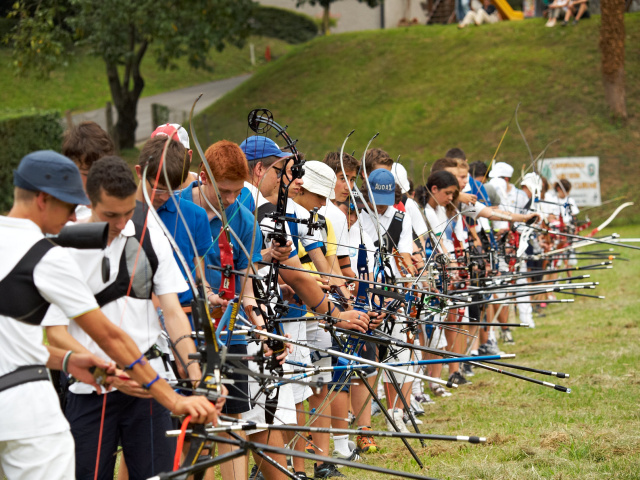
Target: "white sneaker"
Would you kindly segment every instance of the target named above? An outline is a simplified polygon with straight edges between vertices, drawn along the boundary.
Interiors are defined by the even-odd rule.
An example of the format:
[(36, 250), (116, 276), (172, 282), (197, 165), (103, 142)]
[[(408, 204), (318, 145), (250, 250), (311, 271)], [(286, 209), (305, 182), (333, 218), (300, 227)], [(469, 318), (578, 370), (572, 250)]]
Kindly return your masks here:
[[(403, 410), (397, 409), (389, 409), (388, 411), (394, 422), (398, 428), (400, 432), (406, 433), (410, 433), (406, 426), (404, 422), (403, 415)], [(388, 419), (387, 420), (385, 416), (388, 431), (394, 432), (396, 431), (391, 424)]]
[(409, 412), (411, 413), (406, 413), (403, 415), (403, 419), (404, 423), (408, 426), (410, 425), (412, 426), (411, 418), (409, 416), (410, 414), (413, 419), (416, 425), (421, 425), (424, 423), (414, 415), (413, 416), (413, 412)]

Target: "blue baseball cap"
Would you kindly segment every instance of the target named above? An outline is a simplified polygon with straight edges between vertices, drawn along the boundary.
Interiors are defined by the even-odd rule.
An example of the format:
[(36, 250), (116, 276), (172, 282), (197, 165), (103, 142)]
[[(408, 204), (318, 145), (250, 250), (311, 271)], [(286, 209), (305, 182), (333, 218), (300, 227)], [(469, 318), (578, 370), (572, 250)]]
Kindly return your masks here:
[(68, 158), (56, 152), (49, 150), (41, 150), (29, 154), (23, 157), (18, 167), (14, 172), (14, 186), (27, 190), (37, 192), (42, 191), (64, 202), (77, 205), (90, 205), (90, 201), (84, 191), (82, 181), (78, 167)]
[(368, 178), (371, 190), (369, 193), (370, 198), (372, 197), (376, 205), (385, 206), (392, 206), (395, 202), (395, 180), (393, 175), (389, 170), (383, 169), (377, 169), (370, 173)]
[(243, 141), (240, 145), (241, 150), (243, 151), (248, 161), (252, 161), (272, 156), (275, 156), (281, 158), (291, 157), (293, 153), (281, 151), (275, 142), (268, 137), (260, 136), (251, 136)]

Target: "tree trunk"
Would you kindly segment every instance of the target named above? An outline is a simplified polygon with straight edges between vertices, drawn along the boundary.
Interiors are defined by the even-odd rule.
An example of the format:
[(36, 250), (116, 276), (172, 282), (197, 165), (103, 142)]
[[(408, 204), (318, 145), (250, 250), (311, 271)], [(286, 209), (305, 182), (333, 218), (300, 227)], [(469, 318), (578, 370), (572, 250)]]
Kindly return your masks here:
[(117, 107), (118, 117), (115, 127), (115, 129), (120, 150), (134, 148), (135, 144), (135, 134), (138, 124), (136, 117), (137, 117), (137, 107), (138, 97), (133, 98), (130, 92), (127, 92), (126, 99), (120, 107)]
[(627, 116), (625, 93), (624, 57), (625, 53), (625, 37), (624, 18), (625, 0), (601, 0), (601, 16), (600, 47), (602, 55), (602, 65), (603, 83), (606, 99), (613, 119), (625, 121)]
[(322, 31), (323, 35), (327, 35), (329, 33), (330, 29), (330, 9), (329, 5), (325, 5), (323, 9), (322, 26)]

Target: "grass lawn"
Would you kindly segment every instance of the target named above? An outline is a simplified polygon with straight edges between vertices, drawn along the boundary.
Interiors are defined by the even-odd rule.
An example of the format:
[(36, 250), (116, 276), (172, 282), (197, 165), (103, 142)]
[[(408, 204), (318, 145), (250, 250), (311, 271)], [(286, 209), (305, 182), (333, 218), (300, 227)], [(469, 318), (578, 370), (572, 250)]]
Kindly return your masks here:
[[(628, 199), (639, 201), (637, 151), (640, 140), (640, 19), (639, 13), (625, 15), (626, 33), (626, 95), (630, 119), (625, 129), (609, 123), (601, 80), (598, 43), (600, 18), (596, 16), (573, 27), (548, 29), (540, 19), (495, 24), (459, 30), (454, 26), (424, 26), (334, 35), (317, 39), (298, 47), (260, 71), (249, 80), (207, 110), (197, 123), (202, 144), (224, 138), (239, 142), (251, 134), (245, 119), (252, 108), (265, 107), (271, 109), (277, 122), (290, 125), (289, 132), (309, 159), (321, 159), (328, 150), (338, 149), (349, 131), (356, 129), (345, 150), (360, 155), (372, 134), (381, 132), (374, 145), (385, 149), (407, 166), (415, 181), (421, 181), (422, 164), (441, 158), (450, 147), (461, 147), (471, 161), (491, 159), (507, 125), (511, 125), (497, 158), (515, 165), (517, 173), (530, 159), (513, 119), (516, 106), (521, 103), (519, 121), (535, 155), (556, 139), (546, 157), (599, 155), (603, 200), (626, 194)], [(611, 210), (606, 207), (590, 212), (595, 219), (608, 216)], [(638, 210), (627, 209), (623, 216), (640, 221)]]
[[(34, 107), (40, 109), (57, 109), (64, 112), (68, 109), (78, 112), (103, 107), (110, 97), (104, 64), (100, 58), (80, 54), (72, 59), (66, 68), (62, 68), (52, 73), (48, 82), (32, 77), (16, 78), (11, 67), (11, 51), (4, 47), (0, 52), (0, 103), (4, 109), (18, 109)], [(189, 67), (184, 59), (178, 59), (178, 69), (162, 71), (156, 64), (152, 48), (144, 57), (141, 69), (145, 84), (143, 97), (168, 91), (252, 72), (256, 69), (250, 63), (249, 42), (255, 43), (257, 67), (265, 63), (264, 54), (266, 46), (270, 46), (273, 58), (281, 56), (291, 48), (288, 44), (278, 40), (254, 37), (250, 39), (242, 50), (229, 45), (223, 52), (212, 51), (209, 58), (214, 71), (195, 70)]]
[[(640, 337), (640, 277), (637, 273), (640, 252), (618, 248), (630, 262), (617, 261), (612, 270), (594, 271), (590, 279), (601, 282), (595, 293), (606, 296), (605, 300), (579, 299), (573, 304), (549, 305), (546, 318), (536, 318), (536, 330), (516, 330), (516, 344), (502, 349), (517, 356), (513, 363), (571, 374), (568, 380), (519, 372), (526, 375), (571, 387), (573, 393), (567, 394), (494, 373), (477, 369), (471, 386), (462, 386), (449, 398), (436, 400), (436, 404), (428, 408), (421, 431), (433, 434), (481, 435), (489, 438), (485, 445), (427, 441), (427, 448), (421, 449), (418, 441), (410, 441), (426, 466), (425, 475), (442, 479), (534, 480), (539, 479), (638, 479), (640, 475), (640, 347), (638, 341)], [(377, 443), (382, 446), (382, 453), (364, 456), (367, 463), (405, 471), (418, 472), (417, 467), (399, 440), (383, 439)], [(640, 237), (640, 225), (606, 230), (605, 234), (616, 231), (624, 237)], [(348, 478), (371, 479), (385, 477), (343, 467)], [(374, 417), (374, 429), (385, 429), (384, 420), (381, 415)]]

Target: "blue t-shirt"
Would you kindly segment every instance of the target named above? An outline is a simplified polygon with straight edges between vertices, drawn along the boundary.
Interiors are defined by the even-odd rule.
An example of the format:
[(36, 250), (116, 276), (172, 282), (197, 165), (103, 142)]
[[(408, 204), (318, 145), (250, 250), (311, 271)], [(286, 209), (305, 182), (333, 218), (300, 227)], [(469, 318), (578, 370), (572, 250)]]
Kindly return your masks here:
[[(173, 198), (169, 198), (162, 206), (157, 209), (158, 214), (168, 231), (173, 237), (190, 268), (191, 273), (195, 278), (195, 269), (194, 258), (204, 256), (209, 252), (213, 244), (207, 213), (203, 208), (175, 194)], [(189, 305), (193, 297), (192, 291), (189, 289), (178, 294), (179, 301), (183, 305)], [(177, 203), (195, 243), (195, 251), (184, 223), (178, 212)], [(177, 253), (174, 251), (174, 256), (185, 279), (188, 279), (182, 264), (178, 259)]]
[[(259, 228), (254, 228), (254, 215), (236, 199), (225, 211), (230, 226), (248, 251), (255, 235), (255, 241), (252, 256), (252, 261), (257, 262), (261, 261), (262, 234)], [(213, 243), (205, 259), (205, 265), (221, 266), (220, 260), (219, 237), (222, 225), (222, 220), (215, 216), (209, 223), (210, 234), (213, 238)], [(238, 240), (230, 234), (230, 241), (233, 248), (234, 269), (239, 270), (247, 269), (249, 264), (245, 252), (239, 247)], [(215, 292), (219, 291), (221, 280), (221, 271), (207, 268), (205, 272), (207, 282)], [(196, 182), (182, 192), (182, 198), (192, 200), (192, 189)], [(233, 336), (230, 344), (239, 344), (246, 343), (246, 339), (242, 336)], [(236, 293), (239, 293), (242, 287), (243, 280), (240, 276), (236, 281)], [(222, 321), (229, 319), (229, 315), (224, 315)]]
[(479, 181), (469, 176), (469, 184), (471, 188), (471, 193), (477, 196), (478, 200), (482, 202), (486, 206), (492, 206), (490, 201), (489, 196), (483, 184)]
[(246, 207), (251, 213), (255, 212), (256, 205), (252, 193), (246, 186), (242, 188), (240, 195), (236, 198), (238, 202)]

